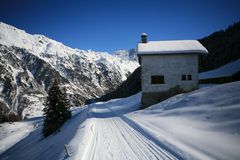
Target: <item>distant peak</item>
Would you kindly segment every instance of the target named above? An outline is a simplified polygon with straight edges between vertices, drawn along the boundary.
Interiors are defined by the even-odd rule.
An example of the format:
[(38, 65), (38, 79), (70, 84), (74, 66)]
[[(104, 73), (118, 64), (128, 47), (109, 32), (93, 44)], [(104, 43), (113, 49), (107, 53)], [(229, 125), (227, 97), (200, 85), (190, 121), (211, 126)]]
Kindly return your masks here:
[(7, 24), (3, 22), (0, 22), (0, 27), (3, 28), (14, 31), (18, 30), (26, 33), (25, 31), (17, 28), (11, 25)]

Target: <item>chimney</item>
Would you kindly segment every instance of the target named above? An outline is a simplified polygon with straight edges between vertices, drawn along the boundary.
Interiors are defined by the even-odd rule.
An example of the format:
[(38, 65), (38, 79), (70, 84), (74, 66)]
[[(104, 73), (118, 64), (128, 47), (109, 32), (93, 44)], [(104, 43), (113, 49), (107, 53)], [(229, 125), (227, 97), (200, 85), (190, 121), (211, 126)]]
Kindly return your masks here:
[(141, 43), (147, 43), (147, 34), (146, 33), (142, 33), (141, 36)]

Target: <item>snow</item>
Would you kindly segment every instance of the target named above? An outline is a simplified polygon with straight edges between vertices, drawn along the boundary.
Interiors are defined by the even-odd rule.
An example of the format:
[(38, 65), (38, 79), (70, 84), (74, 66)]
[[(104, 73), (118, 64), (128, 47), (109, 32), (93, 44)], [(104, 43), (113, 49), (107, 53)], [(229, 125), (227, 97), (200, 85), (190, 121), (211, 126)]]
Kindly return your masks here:
[(6, 123), (0, 124), (0, 154), (2, 153), (11, 147), (15, 144), (29, 135), (29, 133), (33, 131), (34, 129), (34, 128), (38, 127), (38, 125), (39, 119), (33, 119), (31, 120), (18, 122), (10, 123)]
[[(45, 60), (49, 61), (49, 57), (45, 55), (47, 55), (59, 57), (68, 57), (74, 55), (83, 56), (91, 61), (96, 61), (102, 58), (103, 57), (106, 59), (112, 59), (115, 63), (115, 61), (119, 61), (120, 57), (111, 55), (106, 52), (98, 52), (90, 50), (85, 51), (77, 49), (73, 49), (61, 43), (47, 37), (43, 35), (38, 34), (32, 35), (25, 32), (24, 30), (18, 29), (13, 26), (0, 22), (0, 43), (9, 46), (14, 46), (26, 49)], [(130, 63), (132, 62), (131, 60)], [(125, 65), (127, 64), (122, 64)]]
[(91, 119), (88, 120), (90, 128), (87, 132), (88, 134), (89, 141), (84, 151), (82, 151), (83, 148), (79, 149), (77, 154), (71, 158), (74, 159), (87, 159), (114, 159), (118, 160), (133, 159), (147, 159), (151, 160), (166, 159), (177, 159), (174, 154), (164, 147), (156, 143), (150, 139), (148, 135), (143, 132), (133, 124), (129, 122), (127, 117), (124, 116), (124, 114), (137, 109), (140, 107), (140, 95), (142, 94), (138, 94), (125, 99), (124, 101), (120, 99), (108, 101), (107, 103), (97, 103), (93, 105), (90, 114)]
[[(74, 111), (73, 117), (67, 122), (65, 124), (61, 129), (62, 130), (58, 134), (52, 135), (45, 139), (44, 140), (41, 133), (42, 131), (42, 118), (36, 118), (21, 122), (25, 128), (18, 127), (18, 124), (14, 125), (16, 127), (22, 130), (14, 129), (10, 128), (8, 132), (12, 132), (16, 130), (15, 134), (10, 138), (15, 140), (8, 144), (9, 135), (1, 133), (0, 138), (1, 136), (0, 146), (4, 146), (1, 151), (0, 159), (33, 159), (37, 160), (48, 159), (65, 159), (64, 146), (66, 144), (68, 144), (69, 140), (76, 136), (80, 136), (77, 143), (82, 141), (84, 131), (85, 127), (83, 121), (87, 118), (88, 108), (86, 107)], [(2, 124), (4, 129), (8, 128), (10, 124), (6, 123)], [(32, 128), (32, 132), (29, 133), (26, 129), (25, 127)], [(26, 132), (23, 136), (19, 136), (23, 130)], [(5, 151), (8, 147), (9, 149)]]
[[(139, 66), (138, 62), (134, 61), (129, 58), (124, 60), (121, 56), (116, 55), (112, 55), (106, 52), (100, 52), (89, 50), (86, 51), (77, 49), (73, 49), (61, 43), (47, 37), (43, 35), (38, 34), (32, 35), (27, 33), (23, 30), (16, 28), (13, 26), (0, 22), (0, 44), (8, 46), (14, 46), (26, 49), (30, 52), (47, 62), (59, 71), (60, 71), (60, 63), (64, 65), (67, 68), (73, 68), (72, 66), (71, 57), (77, 56), (88, 62), (93, 64), (93, 66), (98, 66), (98, 64), (100, 68), (99, 62), (103, 63), (107, 65), (111, 68), (115, 68), (121, 74), (122, 80), (126, 80), (128, 74), (132, 72)], [(125, 53), (127, 51), (118, 51), (119, 53), (121, 52)], [(57, 61), (61, 58), (61, 62)]]
[(137, 47), (138, 53), (138, 55), (153, 54), (181, 54), (186, 53), (184, 54), (193, 53), (199, 53), (203, 54), (208, 53), (207, 49), (199, 42), (196, 40), (177, 40), (173, 41), (150, 41), (146, 43), (138, 43)]
[(205, 87), (190, 93), (182, 94), (172, 97), (145, 110), (136, 112), (129, 114), (130, 118), (144, 128), (154, 136), (161, 140), (180, 153), (187, 159), (239, 159), (240, 155), (239, 151), (240, 145), (240, 115), (239, 117), (240, 109), (240, 81), (237, 82), (214, 86)]
[(237, 60), (232, 62), (231, 62), (225, 65), (213, 70), (200, 73), (199, 75), (199, 79), (207, 79), (212, 78), (227, 77), (231, 76), (240, 71), (240, 59)]
[(0, 84), (0, 93), (2, 93), (3, 89), (3, 85)]
[[(44, 139), (41, 134), (42, 128), (42, 117), (16, 122), (12, 124), (6, 123), (0, 124), (0, 159), (33, 159), (37, 160), (48, 159), (117, 159), (121, 160), (130, 159), (240, 159), (240, 155), (239, 151), (240, 145), (240, 81), (226, 84), (205, 86), (195, 91), (174, 96), (145, 110), (139, 110), (141, 99), (141, 93), (132, 96), (127, 98), (111, 100), (107, 102), (101, 102), (89, 105), (79, 109), (73, 108), (73, 117), (63, 125), (60, 132)], [(61, 57), (66, 60), (61, 63), (68, 68), (72, 67), (70, 55), (82, 57), (78, 61), (83, 61), (80, 66), (84, 66), (87, 61), (91, 62), (99, 67), (99, 73), (103, 62), (109, 69), (118, 65), (120, 73), (125, 80), (127, 71), (133, 71), (138, 65), (136, 62), (125, 60), (118, 56), (114, 56), (105, 52), (85, 51), (76, 49), (72, 49), (60, 43), (41, 35), (31, 35), (10, 25), (0, 23), (0, 43), (9, 46), (15, 46), (27, 49), (43, 59), (53, 65), (57, 65), (56, 57)], [(145, 44), (138, 43), (140, 54), (151, 53), (151, 54), (164, 53), (194, 52), (201, 53), (207, 53), (207, 50), (197, 41), (161, 41), (159, 42), (149, 42)], [(33, 108), (43, 108), (42, 104), (38, 103), (39, 96), (31, 96), (25, 97), (34, 102), (30, 108), (24, 110), (24, 114), (28, 114), (32, 118), (35, 113), (41, 115), (40, 110), (30, 110)], [(233, 73), (232, 68), (239, 67), (239, 62), (232, 62), (235, 64), (227, 69), (225, 73)], [(67, 157), (63, 147), (66, 144), (71, 156)], [(14, 77), (18, 74), (19, 70), (9, 67), (12, 70)], [(92, 72), (87, 72), (91, 77)], [(74, 93), (72, 89), (68, 91)], [(211, 73), (207, 75), (215, 75)]]
[(24, 118), (28, 118), (39, 117), (43, 115), (43, 110), (45, 106), (44, 105), (45, 95), (39, 94), (35, 94), (31, 95), (25, 95), (22, 97), (26, 99), (30, 102), (27, 107), (23, 109), (22, 113), (22, 117)]
[[(18, 93), (9, 98), (14, 100), (13, 104), (9, 104), (10, 109), (20, 114), (23, 109), (23, 117), (27, 116), (28, 117), (41, 116), (43, 105), (34, 98), (27, 98), (32, 104), (25, 108), (23, 103), (17, 101), (22, 99), (24, 94), (28, 94), (24, 89), (31, 87), (32, 90), (40, 90), (40, 92), (45, 93), (44, 83), (48, 83), (46, 81), (42, 81), (39, 86), (35, 78), (39, 79), (39, 74), (44, 71), (42, 67), (50, 68), (57, 71), (65, 81), (64, 84), (69, 84), (66, 92), (79, 95), (81, 94), (82, 98), (78, 103), (84, 103), (85, 99), (95, 98), (104, 94), (124, 81), (139, 65), (137, 61), (132, 57), (136, 57), (135, 52), (130, 52), (122, 50), (116, 52), (119, 54), (110, 54), (106, 52), (100, 52), (89, 50), (74, 49), (43, 35), (37, 34), (32, 35), (22, 30), (10, 25), (0, 22), (0, 40), (1, 48), (7, 51), (11, 56), (7, 56), (7, 54), (3, 54), (4, 68), (5, 66), (16, 85), (16, 92)], [(17, 49), (12, 47), (13, 46), (22, 48), (21, 52), (16, 52)], [(17, 63), (11, 60), (12, 56), (18, 60), (20, 62)], [(30, 78), (26, 79), (22, 77), (26, 72)], [(21, 78), (21, 84), (17, 83), (16, 77)], [(22, 65), (26, 64), (33, 64), (26, 67)], [(44, 61), (44, 63), (38, 60), (38, 58)], [(0, 86), (0, 92), (2, 89), (1, 84)], [(27, 59), (26, 54), (30, 56)], [(45, 75), (50, 77), (53, 75)], [(42, 68), (39, 71), (39, 66)], [(39, 63), (44, 65), (37, 65)], [(36, 60), (36, 63), (32, 63)], [(4, 76), (5, 74), (0, 76)]]
[(0, 43), (9, 46), (14, 46), (27, 49), (32, 52), (39, 56), (42, 53), (46, 52), (49, 54), (54, 55), (58, 54), (58, 56), (64, 56), (68, 55), (64, 52), (56, 52), (56, 50), (74, 50), (70, 48), (66, 46), (65, 46), (61, 43), (46, 37), (43, 35), (35, 34), (37, 35), (32, 35), (27, 33), (23, 30), (18, 29), (13, 26), (0, 22)]
[[(118, 160), (133, 159), (223, 159), (239, 159), (240, 155), (239, 151), (240, 145), (240, 99), (238, 98), (240, 94), (240, 81), (236, 82), (219, 85), (210, 85), (188, 93), (180, 94), (143, 110), (139, 110), (141, 98), (141, 93), (132, 96), (127, 98), (111, 100), (107, 102), (100, 102), (86, 106), (80, 110), (74, 110), (74, 116), (67, 122), (63, 126), (58, 134), (52, 135), (45, 139), (41, 138), (41, 120), (36, 122), (37, 127), (33, 127), (31, 120), (19, 122), (26, 126), (35, 129), (29, 129), (27, 133), (23, 133), (24, 137), (16, 136), (13, 135), (14, 142), (6, 143), (8, 136), (6, 133), (16, 132), (21, 127), (12, 124), (13, 128), (8, 128), (9, 124), (4, 123), (6, 132), (0, 132), (1, 144), (6, 149), (1, 149), (2, 153), (0, 159), (33, 159), (37, 160), (46, 159), (94, 159), (114, 159)], [(64, 148), (64, 144), (66, 144), (71, 157), (67, 157)]]

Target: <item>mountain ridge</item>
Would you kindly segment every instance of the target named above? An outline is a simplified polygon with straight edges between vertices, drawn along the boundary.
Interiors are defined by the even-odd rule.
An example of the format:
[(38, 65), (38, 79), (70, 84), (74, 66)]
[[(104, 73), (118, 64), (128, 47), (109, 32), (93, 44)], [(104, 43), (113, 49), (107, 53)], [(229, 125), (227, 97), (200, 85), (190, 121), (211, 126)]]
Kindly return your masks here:
[(84, 104), (89, 99), (98, 97), (113, 90), (123, 82), (139, 64), (136, 61), (128, 59), (115, 55), (111, 55), (106, 52), (86, 51), (77, 49), (73, 49), (47, 37), (42, 35), (31, 35), (10, 25), (0, 22), (0, 66), (1, 70), (0, 85), (0, 114), (4, 117), (11, 112), (17, 113), (21, 118), (34, 116), (43, 114), (41, 111), (44, 106), (44, 97), (46, 97), (47, 91), (52, 84), (54, 78), (60, 78), (62, 88), (67, 93), (72, 106), (79, 106)]

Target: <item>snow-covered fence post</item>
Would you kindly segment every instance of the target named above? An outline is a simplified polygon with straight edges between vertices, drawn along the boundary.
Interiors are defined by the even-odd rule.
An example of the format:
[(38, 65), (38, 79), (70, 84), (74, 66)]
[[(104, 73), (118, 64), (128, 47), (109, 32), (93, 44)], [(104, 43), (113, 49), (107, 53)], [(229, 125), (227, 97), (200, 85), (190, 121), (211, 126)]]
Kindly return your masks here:
[(70, 157), (70, 154), (67, 148), (67, 147), (66, 143), (64, 146), (65, 150), (67, 156)]

